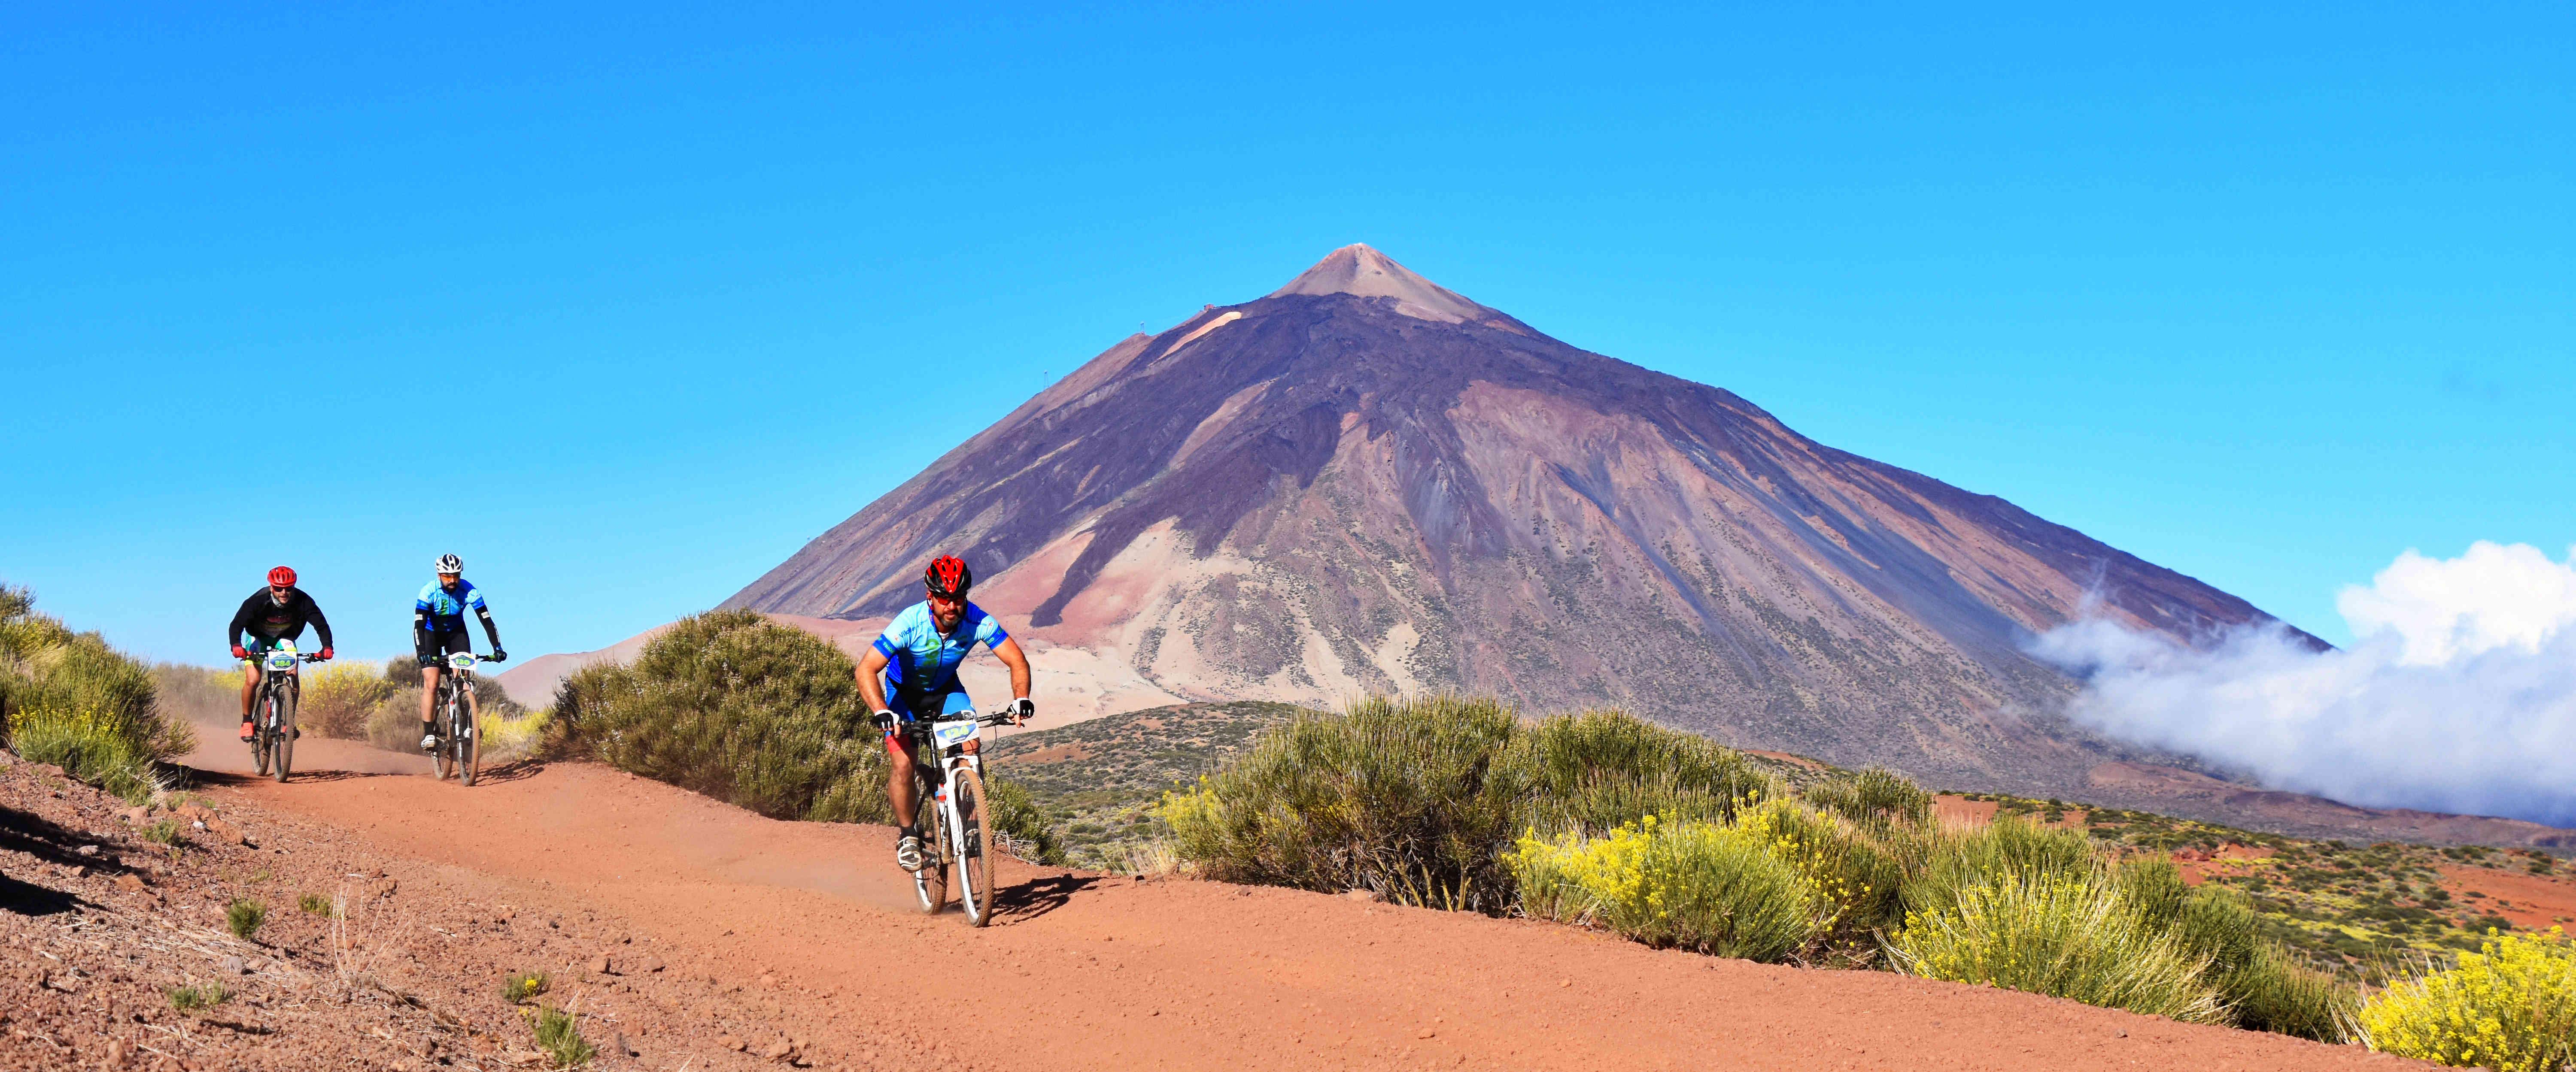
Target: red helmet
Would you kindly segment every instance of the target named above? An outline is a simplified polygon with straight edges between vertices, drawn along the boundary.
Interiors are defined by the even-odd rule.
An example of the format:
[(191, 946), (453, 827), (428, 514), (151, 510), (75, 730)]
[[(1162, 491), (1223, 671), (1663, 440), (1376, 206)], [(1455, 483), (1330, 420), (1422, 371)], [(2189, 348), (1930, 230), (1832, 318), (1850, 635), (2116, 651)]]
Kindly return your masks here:
[(292, 586), (296, 583), (297, 577), (296, 572), (290, 567), (280, 565), (269, 571), (267, 577), (269, 585), (278, 586)]
[(963, 599), (972, 585), (971, 571), (959, 557), (943, 555), (933, 560), (925, 571), (925, 582), (930, 594), (949, 599)]

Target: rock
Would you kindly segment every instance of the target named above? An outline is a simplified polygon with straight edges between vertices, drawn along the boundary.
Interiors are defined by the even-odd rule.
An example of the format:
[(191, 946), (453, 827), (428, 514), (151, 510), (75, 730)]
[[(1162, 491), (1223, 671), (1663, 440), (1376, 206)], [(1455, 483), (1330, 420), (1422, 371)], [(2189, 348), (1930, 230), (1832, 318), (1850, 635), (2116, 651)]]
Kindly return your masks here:
[(741, 1051), (746, 1049), (746, 1042), (730, 1034), (718, 1036), (716, 1043), (720, 1048), (731, 1051)]
[(663, 971), (666, 965), (658, 958), (647, 956), (635, 962), (638, 970), (649, 973), (657, 973)]
[(597, 975), (616, 975), (622, 974), (615, 969), (615, 963), (609, 955), (602, 954), (592, 958), (589, 965), (590, 971)]
[(213, 813), (196, 802), (192, 801), (179, 807), (174, 813), (180, 818), (195, 823), (201, 823), (206, 819), (212, 817)]
[(642, 1054), (641, 1050), (621, 1032), (612, 1034), (613, 1052), (632, 1058), (640, 1058)]
[(81, 844), (75, 851), (78, 855), (86, 857), (95, 857), (99, 851), (99, 847), (94, 844)]
[(142, 825), (148, 822), (150, 818), (150, 812), (148, 808), (139, 806), (125, 809), (119, 813), (120, 818), (125, 822), (131, 825)]
[(133, 1052), (130, 1044), (121, 1039), (110, 1039), (105, 1051), (105, 1068), (123, 1068)]
[(228, 975), (249, 975), (250, 969), (245, 959), (239, 956), (231, 956), (223, 959), (219, 964), (219, 971)]
[(1435, 1037), (1436, 1031), (1430, 1028), (1423, 1028), (1418, 1031), (1416, 1035), (1417, 1039), (1427, 1040)]
[(115, 881), (115, 885), (120, 889), (132, 892), (139, 892), (147, 889), (147, 883), (138, 875), (129, 873), (118, 876)]
[(1354, 901), (1365, 902), (1374, 902), (1380, 899), (1375, 892), (1365, 889), (1353, 889), (1346, 892), (1343, 896)]
[(775, 1061), (787, 1058), (794, 1050), (788, 1039), (780, 1038), (763, 1050), (762, 1055), (764, 1059)]
[(244, 845), (248, 840), (240, 828), (219, 818), (208, 819), (205, 825), (211, 836), (222, 842), (235, 845)]
[(774, 975), (764, 974), (758, 978), (758, 985), (764, 989), (776, 988), (777, 980)]
[(372, 896), (379, 898), (390, 898), (398, 888), (398, 881), (388, 877), (376, 882), (372, 889)]

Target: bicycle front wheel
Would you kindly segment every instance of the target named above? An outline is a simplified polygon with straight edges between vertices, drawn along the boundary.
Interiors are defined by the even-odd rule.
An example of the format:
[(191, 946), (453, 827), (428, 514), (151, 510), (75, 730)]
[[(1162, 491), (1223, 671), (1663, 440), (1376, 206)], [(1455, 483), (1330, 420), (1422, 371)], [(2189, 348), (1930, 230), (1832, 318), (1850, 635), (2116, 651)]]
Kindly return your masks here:
[(272, 743), (275, 718), (276, 697), (273, 689), (263, 688), (260, 696), (253, 736), (251, 743), (257, 776), (269, 776), (272, 766)]
[(947, 838), (944, 810), (935, 801), (936, 786), (931, 776), (916, 767), (916, 816), (924, 841), (924, 864), (914, 875), (921, 908), (927, 914), (936, 914), (944, 909), (948, 890)]
[(951, 806), (956, 815), (957, 829), (952, 835), (957, 847), (960, 898), (972, 926), (981, 927), (989, 924), (995, 895), (992, 868), (990, 810), (979, 770), (962, 766), (952, 773), (950, 786)]
[(437, 725), (447, 734), (448, 740), (441, 741), (439, 747), (432, 751), (436, 780), (445, 780), (449, 775), (451, 767), (451, 756), (455, 719), (454, 714), (455, 702), (452, 696), (442, 696), (440, 704), (440, 716)]
[(271, 735), (272, 766), (275, 780), (281, 784), (289, 779), (295, 735), (296, 692), (289, 690), (276, 703), (274, 725)]
[(469, 787), (474, 785), (479, 774), (479, 725), (469, 710), (464, 715), (457, 730), (456, 759), (461, 784)]

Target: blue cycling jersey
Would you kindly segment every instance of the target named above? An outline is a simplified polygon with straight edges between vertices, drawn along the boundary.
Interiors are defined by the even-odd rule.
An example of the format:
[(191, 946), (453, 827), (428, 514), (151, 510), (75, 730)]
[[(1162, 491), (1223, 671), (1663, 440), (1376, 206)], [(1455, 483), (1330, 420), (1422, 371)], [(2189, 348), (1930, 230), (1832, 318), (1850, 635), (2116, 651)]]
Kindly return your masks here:
[(957, 681), (956, 669), (979, 642), (989, 649), (1010, 639), (1000, 623), (969, 602), (955, 631), (943, 635), (937, 628), (927, 601), (906, 609), (896, 615), (872, 646), (889, 659), (884, 675), (888, 702), (900, 713), (937, 712), (944, 704), (924, 702), (944, 694), (963, 692)]
[(416, 611), (427, 616), (427, 630), (434, 633), (459, 632), (464, 629), (464, 614), (469, 608), (476, 611), (488, 611), (481, 592), (470, 582), (460, 578), (455, 591), (451, 593), (434, 580), (423, 587), (416, 600)]

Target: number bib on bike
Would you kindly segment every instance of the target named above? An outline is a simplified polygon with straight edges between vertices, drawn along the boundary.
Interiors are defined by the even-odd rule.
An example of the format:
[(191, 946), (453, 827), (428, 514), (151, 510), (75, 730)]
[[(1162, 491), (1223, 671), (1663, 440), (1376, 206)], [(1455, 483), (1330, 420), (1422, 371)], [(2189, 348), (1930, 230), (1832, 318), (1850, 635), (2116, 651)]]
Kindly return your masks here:
[(972, 719), (934, 723), (933, 728), (933, 736), (936, 743), (942, 749), (956, 746), (976, 737), (979, 730), (979, 724)]

